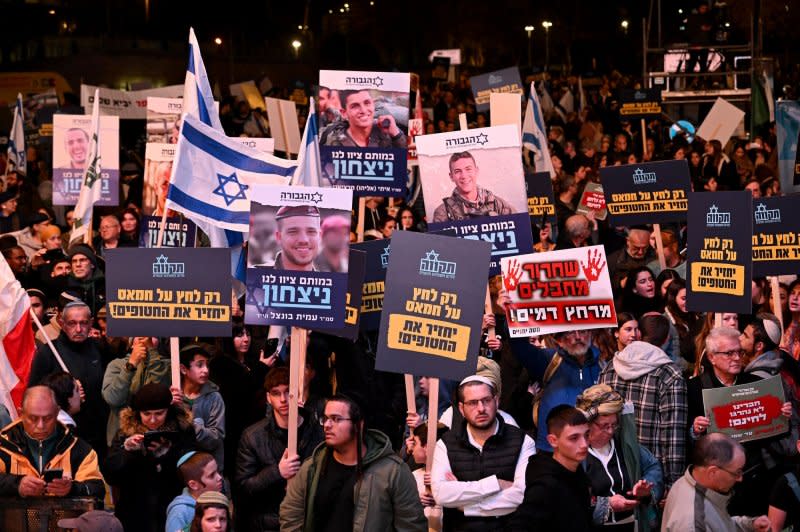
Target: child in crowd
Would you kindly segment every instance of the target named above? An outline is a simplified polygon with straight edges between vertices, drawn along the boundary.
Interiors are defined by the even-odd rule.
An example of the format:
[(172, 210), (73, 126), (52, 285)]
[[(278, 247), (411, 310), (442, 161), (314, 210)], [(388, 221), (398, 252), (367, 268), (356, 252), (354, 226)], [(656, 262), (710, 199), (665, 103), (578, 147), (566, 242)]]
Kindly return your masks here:
[(222, 491), (223, 482), (216, 461), (210, 453), (191, 451), (182, 456), (178, 463), (178, 472), (185, 486), (182, 493), (169, 504), (167, 511), (166, 532), (180, 532), (191, 523), (195, 513), (196, 500), (204, 493), (210, 491)]

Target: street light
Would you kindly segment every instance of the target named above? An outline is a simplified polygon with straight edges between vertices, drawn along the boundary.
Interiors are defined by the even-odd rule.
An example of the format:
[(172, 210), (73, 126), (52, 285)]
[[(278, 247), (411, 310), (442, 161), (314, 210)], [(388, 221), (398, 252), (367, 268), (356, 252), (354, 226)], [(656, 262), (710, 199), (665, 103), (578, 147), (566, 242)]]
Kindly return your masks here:
[(622, 20), (620, 25), (621, 25), (622, 28), (625, 35), (627, 35), (629, 24), (628, 20)]
[(531, 41), (532, 37), (532, 33), (535, 29), (533, 25), (526, 25), (523, 29), (527, 32), (528, 42), (528, 67), (530, 68), (532, 65), (532, 46)]
[(214, 40), (214, 43), (217, 45), (221, 45), (222, 43), (222, 39), (220, 37), (216, 37)]
[(295, 58), (297, 58), (299, 54), (299, 51), (302, 45), (302, 43), (298, 40), (296, 39), (291, 42), (291, 45), (294, 51)]
[(553, 24), (551, 21), (546, 20), (542, 22), (543, 29), (544, 27), (546, 34), (545, 62), (545, 71), (547, 71), (549, 67), (549, 31)]

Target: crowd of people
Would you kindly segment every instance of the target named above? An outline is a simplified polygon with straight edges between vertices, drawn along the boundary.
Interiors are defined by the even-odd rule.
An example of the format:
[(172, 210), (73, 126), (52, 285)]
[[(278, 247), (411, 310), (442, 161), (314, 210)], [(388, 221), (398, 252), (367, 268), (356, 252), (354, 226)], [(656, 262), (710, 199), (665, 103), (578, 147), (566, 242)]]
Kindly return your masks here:
[[(361, 331), (356, 342), (315, 332), (310, 335), (298, 426), (289, 426), (288, 348), (269, 341), (269, 329), (243, 323), (244, 298), (234, 299), (231, 337), (180, 339), (180, 382), (173, 382), (168, 338), (112, 338), (106, 332), (105, 257), (112, 248), (139, 245), (141, 187), (125, 184), (119, 209), (97, 209), (94, 242), (70, 246), (71, 210), (57, 216), (42, 191), (50, 175), (31, 147), (28, 172), (8, 172), (0, 196), (0, 250), (31, 299), (37, 344), (18, 421), (0, 410), (0, 497), (91, 497), (112, 508), (121, 528), (132, 531), (309, 530), (571, 530), (777, 530), (800, 523), (800, 490), (797, 479), (800, 366), (800, 280), (781, 279), (777, 298), (764, 278), (753, 278), (751, 314), (723, 313), (720, 318), (686, 309), (686, 223), (661, 226), (666, 268), (661, 267), (651, 226), (618, 227), (576, 210), (583, 189), (607, 166), (663, 159), (687, 159), (694, 191), (750, 190), (755, 198), (780, 194), (774, 130), (727, 143), (668, 137), (661, 119), (650, 120), (645, 130), (619, 116), (619, 89), (632, 83), (617, 74), (605, 76), (581, 109), (562, 105), (564, 94), (578, 95), (577, 78), (555, 79), (546, 84), (555, 104), (545, 109), (558, 224), (531, 221), (537, 252), (604, 244), (619, 324), (611, 329), (568, 331), (545, 337), (509, 338), (504, 311), (507, 298), (498, 279), (490, 280), (492, 311), (484, 315), (480, 358), (474, 374), (459, 382), (440, 382), (437, 416), (427, 411), (428, 377), (416, 377), (416, 412), (408, 412), (402, 376), (374, 370), (377, 331)], [(711, 430), (702, 390), (755, 382), (780, 375), (786, 398), (780, 414), (788, 419), (788, 433), (742, 444)], [(476, 111), (466, 75), (456, 83), (423, 83), (421, 95), (427, 109), (426, 133), (453, 131), (462, 112), (472, 127), (488, 126), (487, 116)], [(417, 192), (402, 201), (366, 198), (364, 238), (390, 238), (396, 230), (425, 231), (423, 199)], [(224, 101), (220, 111), (228, 134), (269, 135), (269, 122), (242, 102)], [(109, 519), (103, 512), (91, 512), (66, 524), (81, 531)], [(297, 430), (297, 453), (288, 454), (289, 432)], [(428, 420), (437, 419), (436, 441), (428, 441)]]

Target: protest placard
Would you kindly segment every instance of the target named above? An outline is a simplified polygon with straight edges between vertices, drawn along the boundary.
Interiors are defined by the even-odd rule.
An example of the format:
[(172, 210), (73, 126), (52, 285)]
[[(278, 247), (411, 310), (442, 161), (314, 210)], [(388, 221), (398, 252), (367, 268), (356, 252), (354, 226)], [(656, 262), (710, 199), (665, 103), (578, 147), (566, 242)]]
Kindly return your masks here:
[(800, 138), (800, 102), (793, 100), (780, 100), (775, 103), (775, 115), (777, 139), (778, 165), (781, 189), (785, 193), (800, 192), (800, 150), (798, 150), (798, 142)]
[(230, 92), (237, 100), (245, 100), (252, 109), (260, 109), (265, 110), (265, 103), (261, 93), (253, 80), (228, 85)]
[(608, 214), (602, 185), (591, 182), (586, 184), (577, 206), (576, 213), (587, 215), (591, 211), (595, 211), (595, 218), (599, 220), (605, 220)]
[(722, 432), (740, 443), (766, 438), (785, 433), (789, 430), (789, 419), (781, 415), (781, 408), (785, 401), (783, 386), (780, 375), (752, 383), (706, 389), (702, 389), (705, 414), (709, 419), (708, 433)]
[(420, 136), (416, 140), (427, 218), (431, 231), (440, 230), (447, 222), (529, 212), (522, 164), (520, 154), (520, 137), (515, 126), (502, 125), (494, 127)]
[(177, 143), (181, 124), (181, 117), (183, 106), (182, 98), (174, 98), (156, 97), (152, 96), (147, 98), (146, 123), (147, 143), (168, 143), (173, 144)]
[(184, 90), (184, 85), (174, 85), (151, 89), (127, 91), (117, 90), (108, 88), (81, 84), (81, 104), (85, 110), (90, 110), (93, 104), (95, 91), (99, 89), (99, 96), (100, 100), (99, 107), (100, 114), (106, 116), (117, 116), (121, 119), (147, 119), (148, 97), (177, 98), (182, 97)]
[(470, 82), (476, 105), (477, 112), (485, 112), (490, 110), (490, 94), (494, 92), (501, 93), (513, 93), (524, 94), (522, 83), (520, 78), (519, 69), (516, 67), (511, 67), (471, 77)]
[(522, 92), (492, 92), (490, 95), (490, 106), (491, 126), (510, 124), (516, 126), (521, 136), (522, 121), (522, 117), (520, 113), (521, 105)]
[[(350, 188), (356, 196), (374, 195), (395, 197), (404, 195), (407, 170), (407, 150), (408, 142), (410, 73), (338, 71), (322, 70), (320, 74), (320, 158), (323, 186)], [(338, 106), (339, 113), (334, 112)]]
[(530, 216), (526, 213), (519, 213), (510, 215), (496, 216), (478, 221), (464, 220), (444, 223), (442, 228), (433, 233), (473, 240), (480, 240), (490, 243), (492, 246), (488, 277), (493, 277), (500, 274), (500, 258), (533, 253), (533, 244), (531, 230)]
[(619, 110), (620, 118), (625, 119), (657, 118), (661, 116), (662, 111), (661, 104), (661, 90), (657, 88), (653, 89), (620, 89), (620, 101), (621, 105)]
[(394, 234), (392, 240), (393, 254), (388, 268), (376, 363), (376, 370), (418, 374), (434, 377), (459, 380), (475, 372), (482, 320), (486, 277), (491, 247), (488, 243), (428, 234), (401, 231)]
[(616, 325), (616, 315), (604, 247), (600, 245), (532, 254), (517, 257), (503, 258), (501, 264), (504, 286), (511, 301), (506, 307), (509, 331), (512, 337), (537, 336), (565, 331), (612, 327)]
[(688, 164), (685, 160), (671, 160), (616, 166), (610, 166), (600, 169), (600, 176), (611, 225), (631, 225), (685, 221), (687, 216), (688, 198), (691, 188), (690, 176)]
[(350, 214), (352, 194), (349, 190), (273, 185), (255, 185), (250, 195), (251, 205), (249, 249), (253, 253), (248, 258), (246, 307), (245, 318), (247, 323), (260, 325), (275, 324), (317, 329), (340, 328), (344, 326), (348, 270)]
[(362, 294), (366, 264), (366, 253), (355, 249), (351, 248), (349, 253), (348, 276), (347, 292), (345, 303), (345, 323), (343, 327), (338, 329), (326, 329), (321, 332), (353, 341), (357, 340), (359, 332), (359, 326), (361, 315)]
[(221, 248), (144, 249), (130, 248), (106, 250), (106, 278), (108, 309), (108, 333), (114, 336), (155, 336), (159, 337), (198, 336), (231, 336), (231, 305), (230, 250)]
[(388, 266), (391, 249), (391, 240), (382, 239), (353, 244), (350, 249), (361, 251), (365, 253), (365, 270), (362, 288), (362, 295), (360, 313), (360, 330), (369, 331), (378, 329), (380, 322), (385, 290), (386, 271)]
[(752, 312), (751, 290), (753, 217), (752, 212), (752, 198), (749, 191), (725, 192), (692, 193), (689, 198), (688, 235), (688, 250), (687, 309), (694, 312), (734, 312), (748, 314)]
[[(194, 247), (196, 236), (196, 225), (189, 218), (169, 217), (166, 221), (166, 225), (164, 232), (163, 240), (161, 244), (162, 247)], [(158, 236), (162, 223), (162, 216), (143, 216), (140, 223), (139, 247), (144, 248), (151, 248), (158, 247)]]
[(142, 213), (147, 216), (152, 215), (160, 217), (163, 213), (171, 176), (176, 150), (176, 144), (170, 143), (147, 143), (145, 148), (144, 183), (142, 195)]
[[(76, 115), (54, 114), (53, 145), (53, 205), (76, 205), (88, 163), (92, 119), (91, 115)], [(101, 198), (94, 204), (98, 206), (114, 206), (119, 204), (119, 118), (115, 116), (101, 116), (99, 142), (101, 177)]]
[(299, 153), (301, 137), (297, 115), (296, 106), (295, 102), (288, 100), (283, 100), (266, 97), (265, 101), (268, 119), (270, 126), (270, 131), (274, 140), (274, 149), (289, 154), (295, 154)]
[(549, 172), (525, 172), (524, 176), (528, 201), (528, 212), (532, 222), (538, 226), (542, 226), (544, 221), (556, 226), (557, 220), (555, 209), (555, 202), (553, 188), (551, 178)]
[(706, 141), (715, 140), (719, 140), (723, 146), (725, 145), (744, 118), (745, 112), (722, 98), (717, 99), (706, 117), (697, 130), (696, 136)]
[(752, 242), (753, 264), (753, 276), (760, 277), (775, 275), (790, 275), (797, 274), (800, 270), (800, 211), (797, 207), (799, 196), (771, 196), (753, 200), (753, 224), (754, 233)]

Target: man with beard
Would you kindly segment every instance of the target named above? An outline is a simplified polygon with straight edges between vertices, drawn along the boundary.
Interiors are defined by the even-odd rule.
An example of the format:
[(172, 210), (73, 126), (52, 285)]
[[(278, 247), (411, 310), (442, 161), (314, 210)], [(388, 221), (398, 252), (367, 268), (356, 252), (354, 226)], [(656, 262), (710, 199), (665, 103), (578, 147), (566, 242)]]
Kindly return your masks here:
[(280, 248), (274, 263), (274, 268), (279, 270), (314, 271), (314, 260), (317, 256), (320, 245), (320, 212), (315, 206), (284, 206), (278, 210), (275, 219), (277, 223), (275, 238)]
[(436, 445), (431, 477), (434, 500), (444, 508), (443, 520), (449, 530), (460, 531), (483, 530), (488, 532), (508, 529), (511, 516), (523, 499), (525, 487), (525, 472), (529, 459), (535, 452), (534, 441), (520, 429), (506, 424), (502, 417), (497, 415), (499, 400), (493, 381), (486, 377), (475, 375), (464, 378), (457, 391), (458, 407), (465, 421), (458, 430), (448, 431)]
[(599, 363), (599, 350), (592, 345), (592, 330), (578, 330), (558, 333), (554, 335), (558, 347), (554, 349), (539, 348), (531, 344), (528, 338), (511, 338), (512, 351), (527, 370), (532, 381), (538, 383), (540, 390), (535, 396), (534, 411), (534, 422), (537, 426), (536, 444), (537, 450), (552, 451), (546, 431), (540, 421), (544, 421), (553, 407), (562, 404), (575, 404), (576, 397), (590, 386), (597, 383), (601, 369)]

